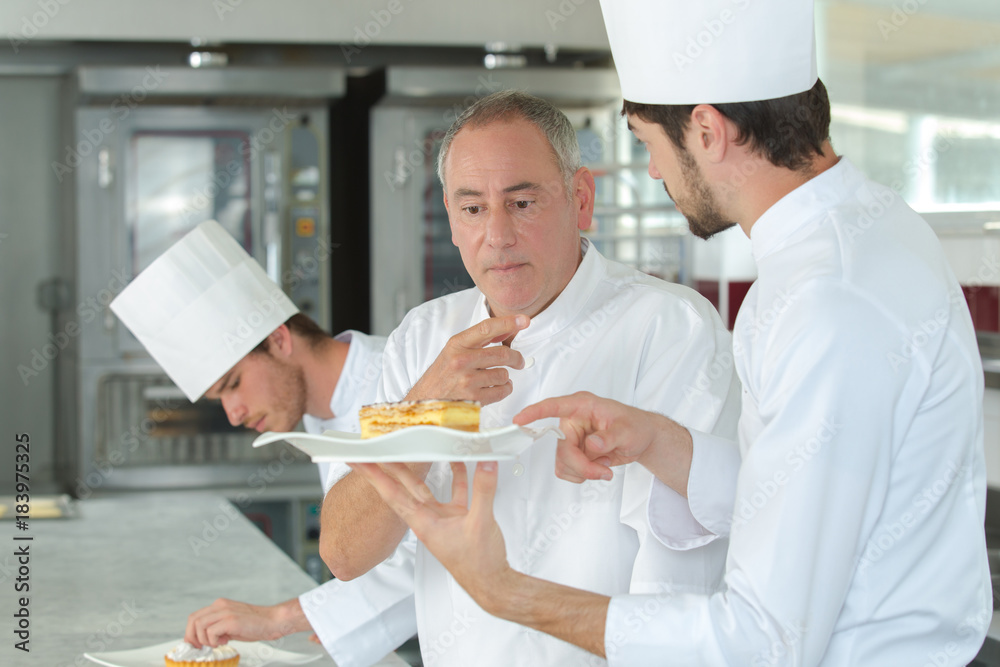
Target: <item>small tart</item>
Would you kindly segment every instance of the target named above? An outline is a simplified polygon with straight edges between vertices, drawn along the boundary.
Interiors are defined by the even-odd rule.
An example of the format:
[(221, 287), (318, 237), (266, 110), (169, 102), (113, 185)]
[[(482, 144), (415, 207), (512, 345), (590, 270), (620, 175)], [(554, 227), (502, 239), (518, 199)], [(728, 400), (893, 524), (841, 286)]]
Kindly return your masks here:
[(186, 642), (181, 642), (164, 656), (165, 667), (237, 667), (240, 660), (240, 655), (235, 649), (228, 645), (222, 645), (214, 648), (205, 646), (198, 650)]

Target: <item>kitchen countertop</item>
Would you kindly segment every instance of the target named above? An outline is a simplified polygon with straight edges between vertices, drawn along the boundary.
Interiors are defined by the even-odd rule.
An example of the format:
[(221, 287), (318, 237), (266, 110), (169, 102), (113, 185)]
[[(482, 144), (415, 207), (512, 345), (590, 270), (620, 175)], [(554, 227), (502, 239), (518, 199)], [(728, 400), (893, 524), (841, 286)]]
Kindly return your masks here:
[[(78, 502), (79, 518), (62, 520), (30, 520), (28, 531), (16, 531), (13, 522), (4, 522), (0, 562), (0, 614), (5, 620), (0, 649), (0, 664), (7, 666), (70, 667), (93, 665), (82, 653), (138, 648), (182, 638), (188, 614), (222, 597), (258, 604), (274, 604), (296, 596), (316, 585), (310, 577), (223, 498), (213, 492), (139, 493)], [(18, 597), (30, 595), (30, 654), (14, 649), (13, 619), (19, 608)], [(287, 650), (324, 656), (309, 664), (318, 667), (336, 665), (321, 647), (308, 641), (309, 633), (298, 633), (270, 643)], [(19, 566), (13, 552), (22, 545), (29, 545), (30, 593), (14, 591)], [(394, 653), (379, 663), (379, 667), (406, 666)], [(32, 536), (32, 541), (14, 541), (14, 536)]]

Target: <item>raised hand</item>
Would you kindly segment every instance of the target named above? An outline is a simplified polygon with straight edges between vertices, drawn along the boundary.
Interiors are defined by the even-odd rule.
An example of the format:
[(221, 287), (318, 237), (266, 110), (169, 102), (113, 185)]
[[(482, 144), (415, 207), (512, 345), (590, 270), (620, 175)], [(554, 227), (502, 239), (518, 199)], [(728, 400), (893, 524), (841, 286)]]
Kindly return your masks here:
[(465, 463), (451, 463), (453, 477), (451, 502), (439, 503), (427, 485), (403, 463), (371, 464), (350, 464), (353, 469), (368, 480), (387, 504), (410, 526), (416, 536), (478, 604), (489, 612), (498, 591), (509, 590), (503, 583), (515, 574), (507, 561), (504, 539), (492, 512), (497, 482), (497, 466), (495, 462), (479, 462), (475, 472), (471, 502), (469, 498)]
[(524, 362), (522, 354), (505, 345), (494, 345), (510, 338), (529, 325), (530, 319), (524, 315), (489, 318), (452, 337), (435, 360), (406, 396), (406, 400), (441, 399), (476, 400), (485, 405), (499, 401), (509, 395), (514, 390), (506, 368), (522, 369)]

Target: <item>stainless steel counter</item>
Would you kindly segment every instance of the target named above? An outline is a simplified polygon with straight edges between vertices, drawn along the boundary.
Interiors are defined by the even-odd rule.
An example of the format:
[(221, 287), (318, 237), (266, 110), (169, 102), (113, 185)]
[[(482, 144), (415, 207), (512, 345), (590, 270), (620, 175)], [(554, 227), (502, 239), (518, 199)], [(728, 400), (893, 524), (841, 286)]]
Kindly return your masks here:
[[(79, 502), (77, 520), (30, 520), (28, 531), (16, 531), (13, 522), (2, 522), (0, 561), (0, 615), (6, 620), (0, 652), (0, 665), (12, 667), (84, 667), (95, 665), (83, 657), (84, 652), (126, 650), (182, 638), (188, 614), (221, 596), (257, 604), (272, 604), (289, 599), (315, 586), (315, 582), (222, 497), (212, 493), (183, 492), (131, 494)], [(18, 638), (11, 632), (18, 596), (29, 595), (30, 654), (13, 648)], [(336, 665), (320, 646), (308, 642), (308, 633), (298, 633), (270, 643), (287, 650), (324, 656), (311, 664), (317, 667)], [(16, 593), (14, 589), (19, 567), (13, 551), (21, 545), (29, 545), (30, 593)], [(407, 665), (392, 654), (379, 664), (384, 667)], [(13, 541), (14, 534), (33, 537), (32, 541)]]

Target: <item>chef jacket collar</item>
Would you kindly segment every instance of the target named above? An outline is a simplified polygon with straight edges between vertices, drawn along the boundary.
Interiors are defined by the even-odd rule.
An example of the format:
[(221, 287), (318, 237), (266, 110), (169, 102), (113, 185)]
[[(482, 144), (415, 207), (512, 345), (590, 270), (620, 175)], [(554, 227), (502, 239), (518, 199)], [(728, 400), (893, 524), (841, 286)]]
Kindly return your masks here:
[[(586, 237), (581, 239), (582, 261), (566, 287), (547, 308), (533, 318), (528, 328), (519, 332), (512, 343), (515, 349), (542, 341), (554, 335), (573, 322), (577, 315), (585, 306), (594, 290), (603, 278), (605, 274), (603, 258)], [(485, 296), (481, 296), (470, 326), (475, 324), (491, 316), (488, 309)]]
[(764, 212), (751, 228), (751, 242), (754, 259), (758, 262), (783, 245), (795, 231), (824, 213), (843, 200), (846, 192), (853, 192), (863, 183), (864, 177), (846, 157), (841, 157), (837, 164), (816, 176), (783, 197)]
[(357, 376), (357, 369), (354, 368), (364, 345), (363, 337), (351, 330), (340, 333), (333, 340), (349, 343), (348, 351), (330, 402), (330, 408), (334, 418), (350, 414), (353, 408), (355, 398), (361, 391)]

